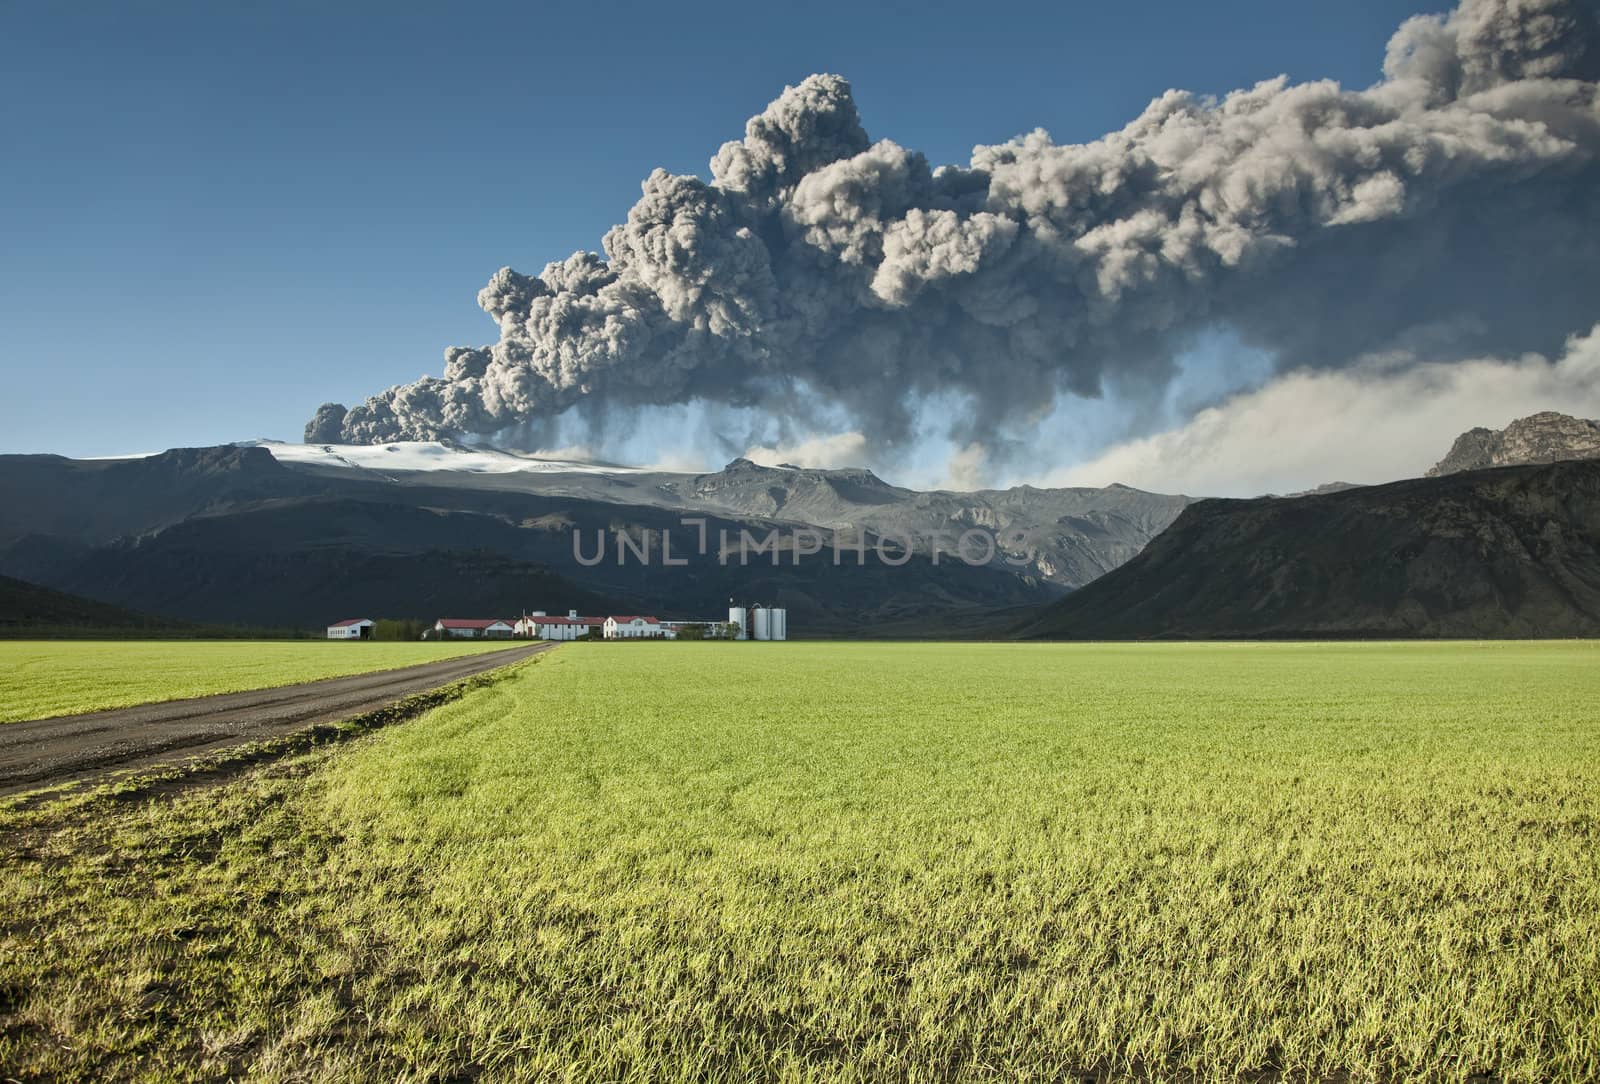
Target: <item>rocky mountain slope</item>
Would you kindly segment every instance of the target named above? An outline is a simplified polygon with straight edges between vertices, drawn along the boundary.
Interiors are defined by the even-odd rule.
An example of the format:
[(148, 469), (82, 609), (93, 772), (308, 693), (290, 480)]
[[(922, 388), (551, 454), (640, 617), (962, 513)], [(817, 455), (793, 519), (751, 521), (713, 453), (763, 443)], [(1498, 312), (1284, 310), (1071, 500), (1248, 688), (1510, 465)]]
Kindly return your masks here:
[(1429, 478), (1460, 472), (1500, 466), (1550, 463), (1562, 460), (1600, 457), (1600, 421), (1582, 419), (1552, 411), (1545, 411), (1511, 422), (1503, 431), (1479, 427), (1461, 434), (1445, 457), (1426, 473)]
[[(738, 458), (721, 471), (660, 483), (661, 490), (687, 507), (726, 514), (749, 515), (838, 529), (863, 528), (881, 536), (912, 539), (922, 552), (930, 552), (936, 538), (947, 552), (955, 552), (962, 535), (973, 530), (993, 542), (997, 559), (1024, 574), (1067, 587), (1082, 586), (1132, 557), (1190, 502), (1187, 497), (1147, 493), (1126, 487), (1045, 489), (1028, 486), (971, 492), (917, 491), (888, 484), (865, 469), (830, 470), (764, 466)], [(969, 537), (968, 553), (983, 552), (988, 544)]]
[[(739, 457), (719, 471), (697, 474), (546, 460), (490, 449), (467, 449), (432, 443), (373, 446), (287, 445), (263, 442), (260, 446), (300, 473), (327, 478), (380, 480), (395, 487), (420, 485), (571, 498), (841, 530), (865, 529), (873, 533), (913, 539), (921, 553), (931, 554), (934, 539), (945, 535), (944, 549), (953, 551), (962, 533), (974, 529), (994, 543), (994, 567), (1065, 588), (1079, 587), (1127, 560), (1173, 520), (1191, 498), (1149, 493), (1122, 486), (1044, 489), (1030, 486), (973, 492), (919, 491), (893, 485), (864, 469), (823, 469), (760, 465)], [(967, 552), (984, 550), (974, 537)]]
[(1192, 505), (1139, 556), (1103, 578), (1058, 602), (1016, 630), (1024, 637), (1081, 639), (1327, 637), (1548, 637), (1600, 635), (1600, 459), (1462, 473), (1295, 499), (1207, 500)]

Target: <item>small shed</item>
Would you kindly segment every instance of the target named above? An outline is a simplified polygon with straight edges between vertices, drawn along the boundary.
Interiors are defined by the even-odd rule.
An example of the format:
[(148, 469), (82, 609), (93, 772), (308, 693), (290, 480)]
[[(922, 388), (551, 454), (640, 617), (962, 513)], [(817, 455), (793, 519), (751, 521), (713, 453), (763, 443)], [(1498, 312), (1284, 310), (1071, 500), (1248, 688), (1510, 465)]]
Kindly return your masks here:
[(371, 619), (361, 618), (338, 621), (327, 627), (327, 638), (331, 640), (366, 640), (372, 638), (375, 622)]

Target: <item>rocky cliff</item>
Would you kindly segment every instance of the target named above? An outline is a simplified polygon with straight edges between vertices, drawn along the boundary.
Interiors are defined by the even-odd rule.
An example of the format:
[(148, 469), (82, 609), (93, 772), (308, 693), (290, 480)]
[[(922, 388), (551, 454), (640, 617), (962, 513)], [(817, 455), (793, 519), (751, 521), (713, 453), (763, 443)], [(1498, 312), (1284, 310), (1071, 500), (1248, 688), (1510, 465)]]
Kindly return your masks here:
[(1516, 420), (1500, 431), (1479, 427), (1461, 434), (1445, 457), (1426, 473), (1429, 478), (1461, 472), (1499, 466), (1551, 463), (1562, 460), (1600, 457), (1600, 422), (1578, 418), (1552, 411), (1547, 411)]

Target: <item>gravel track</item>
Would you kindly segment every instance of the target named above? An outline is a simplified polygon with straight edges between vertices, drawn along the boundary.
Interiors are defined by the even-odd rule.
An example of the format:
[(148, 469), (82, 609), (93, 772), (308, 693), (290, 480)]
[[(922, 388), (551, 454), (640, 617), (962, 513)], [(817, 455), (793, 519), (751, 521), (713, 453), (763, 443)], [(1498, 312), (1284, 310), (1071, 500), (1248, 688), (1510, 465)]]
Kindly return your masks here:
[(83, 782), (114, 771), (165, 767), (241, 744), (285, 736), (315, 725), (350, 718), (386, 708), (408, 697), (518, 662), (553, 648), (555, 644), (543, 643), (388, 670), (278, 687), (156, 703), (84, 714), (0, 724), (0, 796), (73, 782)]

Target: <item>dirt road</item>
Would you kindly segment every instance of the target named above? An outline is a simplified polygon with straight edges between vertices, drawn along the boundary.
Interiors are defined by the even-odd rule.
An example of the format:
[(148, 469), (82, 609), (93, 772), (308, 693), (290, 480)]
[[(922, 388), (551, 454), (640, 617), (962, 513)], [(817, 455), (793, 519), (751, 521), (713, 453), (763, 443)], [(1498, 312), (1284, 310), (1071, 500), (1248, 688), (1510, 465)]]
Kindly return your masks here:
[(0, 796), (62, 783), (82, 781), (122, 769), (162, 767), (239, 744), (284, 736), (315, 724), (347, 719), (385, 708), (405, 698), (516, 662), (555, 647), (552, 643), (543, 643), (385, 671), (330, 679), (289, 686), (158, 703), (73, 716), (0, 724)]

